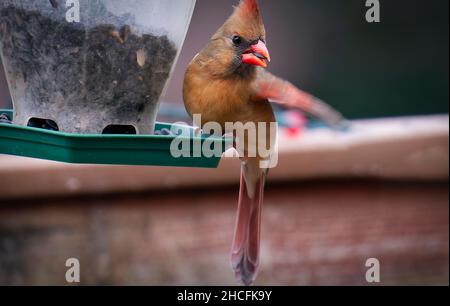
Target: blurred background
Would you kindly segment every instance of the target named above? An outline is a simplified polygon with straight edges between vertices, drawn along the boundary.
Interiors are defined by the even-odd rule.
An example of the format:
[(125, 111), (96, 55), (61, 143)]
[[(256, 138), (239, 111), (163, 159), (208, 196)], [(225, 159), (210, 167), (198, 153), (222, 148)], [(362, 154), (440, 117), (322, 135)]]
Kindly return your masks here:
[[(355, 121), (355, 132), (338, 134), (323, 128), (300, 131), (286, 124), (280, 135), (280, 166), (271, 173), (263, 219), (262, 266), (257, 285), (365, 285), (365, 261), (370, 258), (379, 258), (382, 269), (382, 285), (449, 285), (448, 142), (449, 70), (449, 0), (434, 0), (426, 3), (416, 0), (381, 1), (381, 23), (370, 24), (365, 21), (366, 8), (363, 0), (332, 1), (326, 0), (260, 0), (268, 35), (268, 46), (273, 60), (269, 70), (328, 102)], [(239, 161), (230, 158), (224, 159), (217, 170), (69, 165), (0, 155), (0, 284), (65, 284), (65, 260), (70, 257), (80, 258), (82, 284), (199, 285), (234, 285), (228, 261), (238, 194)], [(192, 22), (181, 56), (162, 105), (160, 120), (170, 121), (186, 120), (181, 97), (183, 74), (188, 63), (232, 11), (233, 0), (198, 0)], [(0, 108), (12, 107), (2, 68), (0, 72)]]

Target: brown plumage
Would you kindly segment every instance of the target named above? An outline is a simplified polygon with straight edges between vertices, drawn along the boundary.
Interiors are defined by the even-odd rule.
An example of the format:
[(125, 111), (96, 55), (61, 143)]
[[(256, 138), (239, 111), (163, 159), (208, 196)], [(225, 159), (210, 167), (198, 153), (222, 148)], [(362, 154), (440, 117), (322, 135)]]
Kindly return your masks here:
[[(208, 122), (219, 122), (224, 132), (227, 122), (255, 123), (257, 134), (264, 131), (262, 138), (253, 139), (250, 134), (236, 138), (236, 145), (241, 151), (242, 169), (238, 213), (231, 257), (232, 265), (238, 279), (248, 286), (255, 280), (259, 264), (261, 213), (264, 187), (269, 163), (263, 163), (269, 161), (275, 148), (276, 131), (270, 131), (269, 125), (275, 122), (275, 117), (269, 100), (293, 107), (298, 107), (317, 116), (334, 125), (341, 122), (342, 116), (322, 102), (296, 88), (291, 84), (272, 75), (264, 70), (271, 59), (265, 44), (266, 34), (262, 18), (256, 0), (241, 0), (232, 15), (214, 35), (206, 46), (191, 62), (186, 72), (183, 92), (186, 109), (192, 115), (201, 114), (203, 125)], [(257, 146), (261, 141), (265, 141), (268, 152), (252, 154), (250, 148), (252, 144)], [(266, 130), (260, 129), (259, 123), (265, 124)]]

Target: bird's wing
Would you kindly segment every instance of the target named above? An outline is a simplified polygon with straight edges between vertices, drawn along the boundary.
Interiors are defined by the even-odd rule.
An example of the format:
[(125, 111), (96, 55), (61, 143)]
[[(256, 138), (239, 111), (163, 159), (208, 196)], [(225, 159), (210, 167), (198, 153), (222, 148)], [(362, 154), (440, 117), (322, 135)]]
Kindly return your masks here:
[(344, 117), (340, 113), (324, 102), (317, 98), (299, 89), (289, 82), (273, 75), (262, 69), (258, 71), (257, 76), (253, 84), (253, 89), (257, 97), (269, 100), (287, 107), (297, 108), (322, 120), (333, 127), (340, 127), (345, 121)]

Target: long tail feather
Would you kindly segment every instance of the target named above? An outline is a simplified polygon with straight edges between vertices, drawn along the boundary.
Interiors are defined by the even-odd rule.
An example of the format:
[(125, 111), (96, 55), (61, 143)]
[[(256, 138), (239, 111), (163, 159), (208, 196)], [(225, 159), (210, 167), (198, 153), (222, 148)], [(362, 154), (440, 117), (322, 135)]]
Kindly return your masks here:
[(261, 169), (253, 167), (243, 164), (242, 168), (240, 193), (236, 226), (234, 239), (232, 247), (231, 261), (237, 280), (248, 286), (252, 285), (256, 278), (259, 266), (260, 248), (261, 215), (263, 200), (266, 172)]

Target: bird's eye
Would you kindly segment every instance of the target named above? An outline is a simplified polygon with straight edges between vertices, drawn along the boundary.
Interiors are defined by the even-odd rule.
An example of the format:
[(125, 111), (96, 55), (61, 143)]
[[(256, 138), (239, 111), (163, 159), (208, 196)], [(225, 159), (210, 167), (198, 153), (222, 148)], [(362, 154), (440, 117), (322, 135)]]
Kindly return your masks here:
[(233, 35), (232, 40), (235, 45), (240, 45), (242, 43), (242, 39), (241, 37), (237, 35)]

